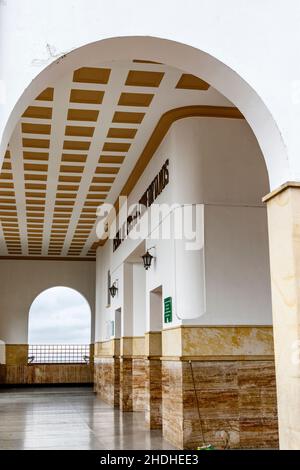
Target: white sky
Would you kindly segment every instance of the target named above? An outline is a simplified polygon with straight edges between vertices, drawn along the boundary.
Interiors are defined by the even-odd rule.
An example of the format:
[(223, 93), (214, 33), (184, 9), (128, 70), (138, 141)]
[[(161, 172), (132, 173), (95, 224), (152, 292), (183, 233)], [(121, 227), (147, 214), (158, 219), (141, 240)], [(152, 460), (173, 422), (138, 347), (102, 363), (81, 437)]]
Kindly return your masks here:
[(29, 344), (89, 344), (91, 331), (91, 317), (90, 308), (87, 302), (83, 296), (75, 290), (64, 287), (55, 287), (46, 290), (37, 296), (31, 306), (29, 316), (29, 336), (28, 340)]

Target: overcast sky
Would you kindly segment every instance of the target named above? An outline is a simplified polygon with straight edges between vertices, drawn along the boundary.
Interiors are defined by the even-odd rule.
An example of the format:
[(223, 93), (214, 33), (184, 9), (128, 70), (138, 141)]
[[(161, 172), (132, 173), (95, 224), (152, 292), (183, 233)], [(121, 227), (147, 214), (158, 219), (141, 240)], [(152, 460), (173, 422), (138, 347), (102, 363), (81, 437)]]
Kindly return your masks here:
[(89, 305), (83, 296), (73, 289), (62, 287), (54, 287), (43, 292), (35, 299), (31, 307), (29, 317), (29, 344), (90, 344), (90, 332), (91, 322)]

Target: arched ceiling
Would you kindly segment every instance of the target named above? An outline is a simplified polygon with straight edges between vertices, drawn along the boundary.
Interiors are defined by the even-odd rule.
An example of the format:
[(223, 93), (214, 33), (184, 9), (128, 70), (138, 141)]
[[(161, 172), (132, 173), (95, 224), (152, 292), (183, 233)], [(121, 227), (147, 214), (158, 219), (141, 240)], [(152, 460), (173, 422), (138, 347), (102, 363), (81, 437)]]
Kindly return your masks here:
[(49, 85), (32, 103), (23, 114), (11, 137), (0, 175), (0, 257), (43, 257), (79, 259), (94, 259), (97, 245), (95, 228), (97, 207), (104, 201), (114, 203), (148, 141), (156, 125), (163, 114), (172, 109), (185, 106), (200, 105), (233, 107), (231, 103), (201, 79), (165, 65), (141, 60), (112, 62), (96, 67), (83, 67)]

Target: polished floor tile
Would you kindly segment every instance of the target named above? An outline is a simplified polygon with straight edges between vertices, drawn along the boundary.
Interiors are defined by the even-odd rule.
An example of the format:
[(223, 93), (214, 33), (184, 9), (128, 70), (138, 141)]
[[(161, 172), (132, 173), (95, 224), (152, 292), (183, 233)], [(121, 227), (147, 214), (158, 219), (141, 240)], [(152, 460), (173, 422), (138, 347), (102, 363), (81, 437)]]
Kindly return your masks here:
[(146, 429), (143, 413), (138, 412), (132, 413), (128, 412), (124, 413), (112, 408), (97, 398), (90, 387), (27, 387), (25, 388), (8, 388), (0, 389), (0, 450), (43, 449), (99, 450), (120, 449), (174, 449), (171, 445), (163, 439), (161, 431), (150, 431)]

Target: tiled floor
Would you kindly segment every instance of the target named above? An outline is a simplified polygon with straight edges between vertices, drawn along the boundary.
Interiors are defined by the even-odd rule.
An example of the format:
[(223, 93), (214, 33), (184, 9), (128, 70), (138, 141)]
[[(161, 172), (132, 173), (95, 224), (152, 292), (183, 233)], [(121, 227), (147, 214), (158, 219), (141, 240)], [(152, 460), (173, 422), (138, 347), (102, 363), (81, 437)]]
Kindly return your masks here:
[(144, 422), (144, 414), (139, 412), (129, 413), (131, 412), (122, 413), (99, 400), (90, 387), (57, 387), (37, 388), (32, 387), (28, 388), (20, 388), (0, 389), (0, 449), (122, 449), (174, 449), (171, 445), (163, 440), (161, 431), (147, 431)]

